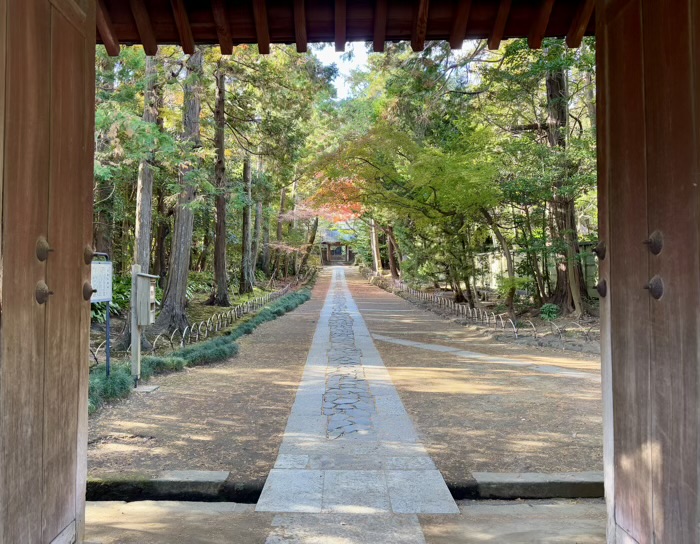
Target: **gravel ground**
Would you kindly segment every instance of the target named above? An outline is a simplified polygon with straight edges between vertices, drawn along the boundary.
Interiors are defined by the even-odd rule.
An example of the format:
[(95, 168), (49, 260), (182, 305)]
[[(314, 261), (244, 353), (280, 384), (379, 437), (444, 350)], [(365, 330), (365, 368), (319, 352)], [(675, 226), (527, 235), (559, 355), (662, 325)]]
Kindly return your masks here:
[(275, 321), (264, 323), (254, 333), (239, 340), (240, 351), (238, 356), (226, 362), (193, 368), (180, 372), (153, 378), (148, 384), (161, 386), (155, 393), (133, 394), (125, 401), (106, 407), (89, 420), (88, 468), (90, 476), (136, 472), (148, 474), (162, 470), (231, 470), (231, 481), (263, 484), (277, 456), (277, 452), (306, 359), (318, 317), (329, 282), (325, 275), (316, 283), (311, 300)]
[[(501, 343), (424, 310), (365, 281), (354, 268), (347, 271), (350, 289), (371, 333), (394, 341), (374, 339), (414, 424), (449, 485), (459, 485), (470, 480), (472, 472), (555, 472), (602, 470), (602, 412), (599, 377), (599, 361), (595, 356)], [(161, 386), (155, 393), (133, 395), (129, 400), (107, 407), (90, 420), (89, 471), (91, 476), (136, 472), (149, 474), (162, 470), (230, 470), (230, 481), (261, 486), (274, 463), (329, 282), (328, 272), (321, 274), (311, 300), (293, 312), (265, 325), (240, 341), (240, 354), (229, 361), (156, 378), (149, 383)], [(399, 339), (519, 360), (531, 366), (515, 366), (454, 353), (395, 344)], [(532, 365), (553, 369), (554, 373), (540, 371)], [(561, 371), (575, 372), (584, 377), (570, 377)]]
[[(558, 472), (602, 470), (602, 404), (600, 388), (600, 362), (597, 356), (497, 342), (475, 330), (458, 325), (368, 283), (357, 273), (347, 275), (351, 291), (371, 333), (400, 341), (405, 340), (430, 346), (410, 347), (375, 338), (375, 343), (425, 444), (449, 485), (468, 479), (470, 472)], [(469, 357), (464, 354), (434, 351), (436, 345), (529, 363), (535, 366), (514, 366)], [(569, 377), (566, 372), (575, 373), (581, 377)], [(551, 372), (536, 370), (535, 365)]]

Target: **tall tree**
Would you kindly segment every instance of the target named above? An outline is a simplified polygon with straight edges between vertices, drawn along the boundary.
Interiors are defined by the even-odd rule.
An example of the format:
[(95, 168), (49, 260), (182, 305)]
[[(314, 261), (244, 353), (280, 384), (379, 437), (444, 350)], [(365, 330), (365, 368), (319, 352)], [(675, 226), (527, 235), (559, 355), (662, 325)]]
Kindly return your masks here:
[(197, 48), (194, 54), (190, 56), (186, 63), (183, 112), (183, 148), (187, 156), (179, 168), (178, 179), (181, 189), (175, 209), (175, 218), (169, 267), (161, 310), (156, 323), (156, 329), (161, 330), (185, 329), (189, 324), (185, 309), (187, 302), (187, 286), (193, 230), (194, 215), (192, 206), (196, 193), (195, 171), (197, 166), (196, 150), (201, 147), (200, 130), (201, 98), (201, 84), (203, 69), (203, 58), (201, 49)]
[(225, 111), (226, 99), (226, 89), (224, 60), (220, 58), (215, 75), (217, 90), (214, 116), (215, 126), (215, 142), (216, 152), (215, 175), (216, 196), (215, 200), (216, 212), (214, 263), (215, 272), (214, 279), (215, 283), (214, 290), (208, 302), (212, 305), (223, 306), (230, 306), (228, 291), (228, 279), (226, 259), (227, 223), (226, 219), (227, 209), (227, 191), (225, 158), (225, 135), (226, 115)]
[(259, 200), (256, 202), (253, 232), (253, 236), (251, 256), (251, 272), (254, 277), (256, 271), (260, 253), (262, 233), (263, 211), (263, 202)]
[[(152, 138), (153, 147), (140, 162), (137, 184), (134, 256), (134, 263), (140, 265), (143, 273), (149, 273), (151, 257), (151, 245), (153, 185), (154, 180), (153, 165), (155, 157), (155, 138)], [(158, 83), (158, 72), (157, 67), (159, 60), (157, 55), (146, 57), (144, 101), (143, 121), (153, 127), (154, 135), (157, 127), (160, 87)]]
[(307, 266), (308, 260), (313, 250), (316, 239), (318, 228), (319, 222), (319, 218), (320, 217), (316, 216), (313, 221), (310, 229), (306, 247), (303, 254), (302, 260), (300, 264), (299, 272), (303, 272)]
[(243, 172), (244, 202), (242, 223), (241, 252), (241, 267), (239, 293), (244, 294), (252, 292), (254, 288), (254, 279), (251, 266), (252, 258), (252, 178), (250, 154), (246, 154), (244, 158)]
[(374, 219), (370, 219), (370, 225), (371, 247), (373, 262), (373, 268), (376, 273), (381, 274), (382, 272), (382, 266), (380, 254), (379, 241), (378, 233), (376, 223)]
[(390, 270), (393, 279), (399, 279), (400, 275), (400, 259), (398, 249), (398, 245), (395, 239), (392, 226), (388, 226), (384, 228), (384, 230), (386, 236), (387, 248)]
[[(582, 292), (582, 278), (579, 269), (579, 251), (574, 198), (566, 192), (564, 181), (561, 177), (566, 175), (566, 166), (562, 171), (562, 175), (555, 182), (552, 203), (553, 216), (556, 227), (556, 234), (563, 243), (565, 260), (557, 266), (557, 284), (551, 300), (563, 307), (566, 313), (573, 311), (576, 316), (581, 316), (584, 311)], [(567, 147), (566, 129), (569, 119), (567, 80), (566, 72), (560, 68), (548, 71), (546, 77), (547, 99), (547, 136), (550, 147), (563, 150)], [(565, 153), (562, 160), (567, 161)]]

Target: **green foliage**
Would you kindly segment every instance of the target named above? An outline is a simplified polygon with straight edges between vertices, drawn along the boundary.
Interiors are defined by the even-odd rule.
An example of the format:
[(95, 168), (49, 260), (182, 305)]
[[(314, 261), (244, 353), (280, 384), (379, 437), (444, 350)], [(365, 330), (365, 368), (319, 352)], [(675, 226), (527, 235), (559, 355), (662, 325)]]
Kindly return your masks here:
[(509, 278), (506, 276), (502, 276), (498, 278), (498, 292), (501, 297), (505, 297), (512, 291), (524, 290), (529, 287), (531, 283), (531, 279), (521, 277)]
[(543, 320), (548, 321), (553, 321), (559, 316), (560, 310), (556, 304), (546, 303), (540, 309), (540, 316)]
[(103, 364), (92, 369), (90, 373), (89, 384), (89, 389), (88, 412), (91, 414), (98, 410), (105, 402), (121, 399), (128, 397), (133, 386), (133, 381), (131, 377), (131, 373), (130, 366), (126, 364), (114, 364), (112, 366), (109, 378), (106, 377), (106, 366)]
[(143, 356), (141, 362), (141, 376), (144, 381), (146, 381), (154, 375), (169, 372), (181, 371), (187, 365), (187, 361), (181, 357), (169, 356), (165, 357), (151, 356)]
[[(539, 303), (554, 292), (556, 275), (551, 272), (581, 240), (595, 240), (597, 233), (594, 41), (586, 40), (581, 50), (568, 49), (561, 39), (546, 39), (542, 51), (529, 50), (526, 40), (507, 41), (499, 51), (487, 51), (484, 42), (473, 42), (461, 53), (452, 53), (444, 43), (429, 43), (421, 54), (412, 53), (405, 43), (390, 44), (383, 55), (370, 55), (368, 68), (352, 75), (353, 96), (338, 106), (338, 115), (327, 118), (334, 137), (315, 164), (324, 179), (319, 191), (328, 203), (359, 204), (361, 219), (356, 245), (364, 263), (372, 263), (368, 223), (371, 218), (379, 228), (379, 246), (386, 268), (388, 255), (385, 228), (392, 228), (401, 250), (401, 277), (412, 282), (490, 289), (504, 271), (480, 265), (480, 256), (495, 251), (513, 257), (515, 270), (511, 279), (500, 281), (500, 294), (526, 288)], [(547, 90), (564, 88), (562, 96)]]
[[(113, 316), (124, 316), (124, 312), (128, 310), (130, 305), (131, 287), (131, 278), (128, 276), (115, 276), (113, 279), (113, 286), (112, 301), (110, 304), (110, 314)], [(103, 323), (106, 321), (106, 317), (107, 303), (96, 303), (91, 305), (91, 317), (94, 322)]]
[[(309, 300), (310, 292), (307, 288), (279, 298), (222, 336), (191, 345), (164, 356), (142, 356), (141, 374), (142, 380), (146, 381), (156, 374), (179, 371), (186, 367), (190, 367), (222, 361), (232, 358), (238, 353), (238, 345), (234, 342), (245, 334), (250, 334), (262, 323), (273, 320)], [(90, 373), (88, 410), (91, 415), (107, 402), (128, 397), (133, 386), (130, 364), (118, 363), (112, 365), (110, 377), (107, 379), (105, 365), (101, 364), (93, 368)]]

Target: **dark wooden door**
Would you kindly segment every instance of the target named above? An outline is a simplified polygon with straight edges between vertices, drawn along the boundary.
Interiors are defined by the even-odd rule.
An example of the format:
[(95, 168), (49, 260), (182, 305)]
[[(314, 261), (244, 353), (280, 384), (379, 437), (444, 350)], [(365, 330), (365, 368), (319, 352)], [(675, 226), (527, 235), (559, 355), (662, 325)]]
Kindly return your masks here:
[(607, 282), (607, 296), (601, 300), (605, 324), (603, 368), (606, 406), (606, 480), (611, 519), (610, 541), (698, 543), (698, 390), (700, 281), (699, 194), (700, 172), (698, 126), (700, 87), (698, 80), (698, 2), (691, 0), (617, 0), (598, 3), (600, 208), (602, 240), (607, 244), (606, 256), (601, 261), (601, 278)]
[[(4, 99), (0, 103), (4, 149), (2, 156), (2, 292), (0, 381), (0, 544), (68, 542), (82, 539), (86, 462), (89, 303), (83, 299), (83, 284), (89, 281), (89, 268), (84, 259), (84, 249), (91, 244), (94, 94), (94, 4), (87, 0), (0, 0), (0, 56), (4, 61)], [(46, 300), (37, 300), (37, 287), (45, 284), (51, 293)], [(45, 241), (52, 250), (44, 255), (37, 248)]]

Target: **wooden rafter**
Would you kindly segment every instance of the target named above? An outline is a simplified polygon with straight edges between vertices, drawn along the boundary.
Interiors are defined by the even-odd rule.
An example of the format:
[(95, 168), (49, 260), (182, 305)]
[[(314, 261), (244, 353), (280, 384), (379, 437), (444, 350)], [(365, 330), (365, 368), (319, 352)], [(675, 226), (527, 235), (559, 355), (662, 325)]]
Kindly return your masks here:
[(472, 1), (470, 0), (459, 0), (455, 10), (454, 19), (449, 41), (451, 49), (461, 49), (461, 48), (466, 36), (467, 25), (468, 25)]
[(596, 4), (595, 0), (584, 0), (580, 5), (576, 15), (566, 36), (566, 42), (569, 47), (574, 48), (578, 48), (581, 44), (582, 40)]
[(152, 56), (157, 53), (157, 43), (149, 14), (143, 0), (130, 0), (131, 11), (135, 21), (143, 47), (147, 55)]
[(233, 51), (233, 43), (225, 2), (225, 0), (212, 0), (211, 3), (212, 14), (215, 22), (217, 35), (221, 52), (224, 55), (231, 55)]
[(541, 49), (543, 41), (550, 18), (552, 10), (555, 0), (542, 0), (528, 37), (528, 44), (531, 49)]
[[(540, 47), (545, 36), (566, 36), (568, 45), (575, 47), (581, 43), (582, 37), (592, 33), (591, 23), (595, 17), (596, 0), (514, 0), (221, 0), (93, 0), (97, 6), (98, 42), (106, 44), (111, 54), (117, 54), (120, 43), (141, 43), (149, 54), (154, 53), (155, 45), (165, 43), (181, 43), (186, 51), (192, 51), (195, 44), (219, 44), (224, 54), (230, 53), (236, 43), (259, 44), (261, 52), (269, 51), (271, 44), (295, 42), (299, 51), (306, 51), (310, 43), (320, 40), (331, 40), (341, 52), (349, 40), (372, 41), (376, 51), (383, 51), (388, 41), (409, 40), (414, 50), (422, 50), (428, 40), (446, 40), (456, 49), (466, 38), (487, 39), (489, 48), (496, 49), (505, 38), (528, 37), (530, 46)], [(50, 0), (58, 5), (78, 5), (77, 0)]]
[(118, 56), (120, 51), (120, 45), (113, 27), (110, 15), (105, 6), (103, 0), (98, 0), (96, 8), (96, 25), (108, 54), (111, 56)]
[(253, 0), (253, 6), (258, 46), (260, 54), (269, 54), (270, 50), (270, 40), (266, 1), (267, 0)]
[(347, 15), (346, 10), (346, 0), (335, 0), (335, 49), (337, 52), (341, 52), (345, 50), (346, 36), (346, 19)]
[(424, 50), (427, 29), (429, 6), (429, 0), (419, 0), (416, 12), (412, 34), (411, 44), (413, 51), (417, 52)]
[(302, 53), (307, 51), (307, 38), (306, 23), (305, 0), (294, 0), (294, 22), (296, 46), (297, 52)]
[(503, 37), (511, 6), (511, 0), (501, 0), (499, 6), (495, 22), (488, 40), (488, 47), (492, 50), (496, 50), (500, 47), (500, 43)]
[(191, 55), (195, 53), (195, 43), (194, 41), (187, 11), (182, 0), (170, 0), (171, 5), (182, 48), (186, 54)]
[(387, 16), (387, 0), (377, 0), (375, 4), (373, 38), (373, 48), (374, 52), (383, 52), (385, 43)]

